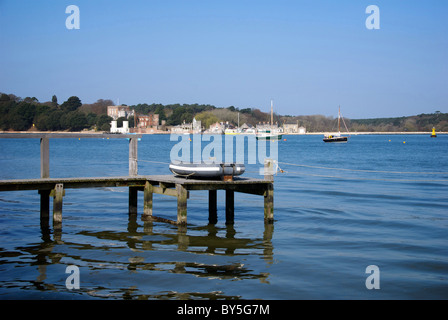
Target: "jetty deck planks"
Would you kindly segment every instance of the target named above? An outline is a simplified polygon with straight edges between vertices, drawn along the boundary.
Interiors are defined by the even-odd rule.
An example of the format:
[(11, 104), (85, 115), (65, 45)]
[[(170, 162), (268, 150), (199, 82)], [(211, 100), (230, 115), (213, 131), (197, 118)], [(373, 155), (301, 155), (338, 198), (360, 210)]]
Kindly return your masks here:
[(264, 196), (264, 211), (265, 222), (273, 223), (273, 181), (269, 179), (262, 179), (242, 177), (234, 177), (233, 181), (195, 179), (178, 177), (171, 175), (137, 175), (135, 176), (100, 177), (54, 178), (26, 179), (0, 180), (0, 191), (37, 190), (41, 197), (41, 219), (49, 216), (49, 197), (53, 197), (53, 222), (62, 222), (62, 206), (63, 198), (66, 189), (87, 188), (118, 187), (129, 187), (129, 214), (137, 214), (137, 191), (144, 191), (144, 201), (142, 219), (160, 221), (160, 219), (153, 216), (153, 193), (177, 197), (177, 220), (174, 224), (187, 225), (187, 202), (190, 191), (209, 190), (209, 223), (217, 223), (217, 198), (216, 194), (217, 190), (226, 190), (226, 224), (234, 223), (234, 192), (238, 192)]

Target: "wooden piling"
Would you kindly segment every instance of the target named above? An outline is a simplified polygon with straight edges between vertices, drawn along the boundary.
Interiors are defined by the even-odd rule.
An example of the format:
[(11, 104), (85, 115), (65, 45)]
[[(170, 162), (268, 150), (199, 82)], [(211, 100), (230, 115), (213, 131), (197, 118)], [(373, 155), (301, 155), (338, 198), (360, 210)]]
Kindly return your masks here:
[(141, 218), (147, 218), (151, 216), (152, 216), (153, 208), (153, 187), (149, 181), (146, 181), (144, 189), (144, 204), (143, 217)]
[(41, 218), (47, 218), (48, 220), (50, 209), (50, 190), (38, 190), (38, 192), (40, 196), (40, 214)]
[(217, 222), (217, 190), (209, 190), (209, 224), (216, 224)]
[(266, 190), (264, 196), (264, 218), (266, 223), (273, 223), (274, 218), (273, 213), (274, 215), (274, 208), (273, 204), (274, 198), (274, 191), (273, 184), (269, 184), (268, 186), (267, 184)]
[(181, 184), (176, 184), (177, 200), (177, 224), (180, 225), (186, 225), (187, 223), (187, 189)]
[(48, 230), (49, 226), (49, 222), (50, 202), (50, 190), (39, 190), (38, 192), (40, 196), (40, 216), (41, 228), (44, 230)]
[(63, 201), (64, 189), (63, 184), (56, 184), (54, 189), (53, 192), (53, 223), (62, 223), (62, 215)]
[(129, 187), (129, 214), (137, 214), (138, 208), (138, 188), (134, 187)]
[(225, 207), (226, 213), (226, 224), (233, 224), (234, 222), (234, 191), (232, 190), (226, 190), (226, 209)]

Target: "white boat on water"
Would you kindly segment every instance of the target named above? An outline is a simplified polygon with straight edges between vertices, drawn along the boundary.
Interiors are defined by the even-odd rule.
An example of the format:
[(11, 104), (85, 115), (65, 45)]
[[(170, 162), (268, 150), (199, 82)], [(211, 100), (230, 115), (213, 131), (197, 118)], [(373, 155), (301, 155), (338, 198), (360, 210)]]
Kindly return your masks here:
[(281, 140), (282, 138), (282, 133), (281, 133), (277, 130), (272, 130), (266, 129), (268, 130), (263, 130), (257, 131), (256, 139), (259, 140)]
[(169, 166), (170, 171), (174, 174), (178, 176), (196, 178), (219, 178), (225, 176), (237, 176), (242, 175), (245, 171), (245, 164), (231, 163), (182, 163), (171, 163)]
[(269, 127), (257, 130), (256, 135), (256, 139), (259, 140), (278, 140), (282, 139), (282, 134), (281, 130), (277, 127), (273, 125), (273, 102), (271, 99), (271, 118), (270, 125)]

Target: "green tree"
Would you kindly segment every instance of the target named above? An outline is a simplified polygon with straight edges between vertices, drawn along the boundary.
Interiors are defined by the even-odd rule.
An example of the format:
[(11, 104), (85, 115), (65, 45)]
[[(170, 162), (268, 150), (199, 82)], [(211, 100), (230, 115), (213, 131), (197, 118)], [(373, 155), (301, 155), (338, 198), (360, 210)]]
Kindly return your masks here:
[(9, 101), (10, 101), (10, 99), (9, 95), (2, 93), (0, 96), (0, 102)]
[(58, 105), (58, 103), (56, 95), (53, 95), (52, 98), (52, 105), (55, 107), (59, 106)]
[(46, 122), (47, 128), (47, 130), (51, 131), (55, 131), (60, 130), (62, 129), (61, 122), (62, 121), (60, 121), (64, 114), (64, 112), (60, 110), (54, 110), (49, 113), (48, 118)]
[(61, 118), (61, 122), (62, 126), (66, 129), (68, 129), (71, 131), (79, 131), (83, 129), (88, 127), (86, 115), (84, 113), (77, 111), (73, 111), (66, 114)]
[(69, 112), (76, 111), (82, 104), (80, 99), (79, 98), (75, 96), (72, 96), (60, 106), (62, 111)]
[(38, 116), (35, 121), (35, 124), (38, 130), (42, 131), (46, 131), (49, 130), (49, 124), (48, 126), (49, 120), (49, 115), (45, 114), (42, 114)]
[(164, 107), (162, 105), (158, 105), (160, 106), (157, 106), (154, 112), (155, 114), (159, 114), (159, 120), (167, 120), (167, 118), (165, 114)]
[(88, 113), (86, 117), (87, 123), (88, 126), (91, 127), (95, 126), (97, 121), (97, 115), (95, 113), (91, 112), (89, 113)]
[(197, 121), (201, 121), (201, 124), (204, 128), (208, 129), (210, 126), (211, 125), (217, 122), (219, 122), (219, 120), (215, 115), (208, 111), (204, 111), (196, 115), (195, 117)]
[(110, 124), (113, 119), (110, 117), (104, 114), (97, 118), (97, 124), (96, 122), (97, 128), (98, 128), (103, 131), (109, 131), (110, 129)]

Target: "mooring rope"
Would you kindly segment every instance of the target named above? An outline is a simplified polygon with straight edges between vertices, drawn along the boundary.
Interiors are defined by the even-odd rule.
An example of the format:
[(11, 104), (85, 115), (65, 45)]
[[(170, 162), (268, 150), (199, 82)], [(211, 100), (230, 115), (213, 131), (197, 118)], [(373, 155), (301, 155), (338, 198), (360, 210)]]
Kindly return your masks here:
[[(448, 172), (418, 172), (396, 171), (372, 170), (341, 168), (319, 166), (282, 162), (278, 161), (274, 161), (274, 172), (276, 176), (278, 172), (283, 173), (290, 175), (305, 176), (310, 176), (328, 178), (351, 180), (372, 181), (406, 182), (448, 182), (448, 179), (396, 179), (374, 178), (351, 177), (345, 176), (329, 175), (308, 173), (293, 171), (285, 170), (280, 168), (279, 164), (300, 167), (329, 170), (345, 171), (372, 173), (402, 174), (429, 175), (448, 175)], [(169, 165), (169, 162), (156, 161), (148, 160), (143, 160), (139, 159), (138, 162), (145, 162), (162, 164)], [(246, 171), (246, 173), (259, 173), (259, 171)], [(187, 179), (190, 175), (186, 175)]]
[(144, 160), (139, 159), (136, 161), (141, 162), (146, 162), (153, 163), (164, 164), (168, 164), (168, 165), (171, 163), (158, 161)]
[(396, 179), (374, 178), (369, 178), (353, 177), (341, 176), (329, 175), (315, 174), (298, 172), (290, 171), (284, 171), (286, 170), (282, 171), (287, 174), (296, 175), (312, 176), (316, 177), (320, 177), (338, 179), (351, 180), (372, 181), (378, 181), (399, 182), (443, 182), (447, 183), (448, 179)]
[(355, 169), (341, 168), (327, 167), (319, 166), (315, 166), (300, 164), (289, 163), (283, 162), (277, 162), (281, 164), (294, 166), (311, 168), (320, 169), (331, 170), (348, 171), (361, 172), (376, 173), (380, 173), (401, 174), (421, 174), (436, 175), (440, 174), (441, 175), (447, 175), (448, 173), (448, 172), (417, 172), (395, 171), (391, 171), (371, 170)]

